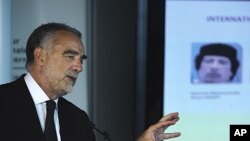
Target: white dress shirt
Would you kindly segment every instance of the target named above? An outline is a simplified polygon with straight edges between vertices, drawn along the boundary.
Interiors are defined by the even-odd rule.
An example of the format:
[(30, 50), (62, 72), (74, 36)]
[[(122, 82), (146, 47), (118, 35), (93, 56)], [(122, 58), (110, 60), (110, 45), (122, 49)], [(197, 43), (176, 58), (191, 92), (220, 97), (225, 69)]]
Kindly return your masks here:
[[(39, 119), (43, 132), (45, 130), (45, 126), (46, 112), (46, 101), (50, 100), (49, 98), (41, 88), (36, 82), (33, 78), (30, 73), (27, 73), (25, 77), (24, 76), (25, 83), (26, 83), (30, 93), (32, 97), (35, 104), (36, 109)], [(58, 141), (61, 141), (60, 133), (60, 129), (58, 115), (58, 109), (56, 105), (56, 109), (54, 113), (54, 117), (55, 125), (57, 136)], [(57, 102), (56, 103), (57, 105), (58, 99), (57, 99), (53, 101)]]

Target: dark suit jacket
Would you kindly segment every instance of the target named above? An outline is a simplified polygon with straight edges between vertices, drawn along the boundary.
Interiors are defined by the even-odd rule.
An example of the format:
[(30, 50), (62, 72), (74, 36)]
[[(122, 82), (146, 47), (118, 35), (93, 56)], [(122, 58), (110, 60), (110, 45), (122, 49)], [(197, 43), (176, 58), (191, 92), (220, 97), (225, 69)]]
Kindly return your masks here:
[[(45, 141), (43, 133), (36, 110), (35, 105), (28, 89), (24, 80), (24, 75), (17, 80), (7, 84), (0, 85), (0, 141)], [(95, 136), (92, 128), (89, 123), (90, 123), (89, 119), (86, 113), (65, 99), (63, 98), (59, 98), (58, 103), (58, 111), (60, 128), (61, 140), (64, 141), (95, 141)]]

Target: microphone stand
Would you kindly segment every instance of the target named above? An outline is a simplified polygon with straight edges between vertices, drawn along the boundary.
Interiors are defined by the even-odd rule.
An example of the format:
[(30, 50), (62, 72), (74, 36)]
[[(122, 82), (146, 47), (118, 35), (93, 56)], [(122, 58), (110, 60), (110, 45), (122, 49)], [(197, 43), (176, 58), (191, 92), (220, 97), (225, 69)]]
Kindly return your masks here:
[(105, 140), (107, 139), (108, 141), (112, 141), (109, 135), (106, 131), (102, 131), (96, 127), (94, 123), (90, 122), (91, 127), (104, 137), (104, 141)]

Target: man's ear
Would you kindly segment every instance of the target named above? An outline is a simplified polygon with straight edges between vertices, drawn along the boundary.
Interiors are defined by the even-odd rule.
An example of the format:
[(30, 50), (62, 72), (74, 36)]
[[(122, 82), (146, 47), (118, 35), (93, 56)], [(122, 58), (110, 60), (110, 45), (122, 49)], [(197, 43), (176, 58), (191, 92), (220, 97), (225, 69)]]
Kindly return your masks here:
[(46, 59), (46, 55), (47, 55), (45, 50), (42, 48), (36, 48), (34, 51), (34, 61), (38, 62), (37, 63), (42, 65)]

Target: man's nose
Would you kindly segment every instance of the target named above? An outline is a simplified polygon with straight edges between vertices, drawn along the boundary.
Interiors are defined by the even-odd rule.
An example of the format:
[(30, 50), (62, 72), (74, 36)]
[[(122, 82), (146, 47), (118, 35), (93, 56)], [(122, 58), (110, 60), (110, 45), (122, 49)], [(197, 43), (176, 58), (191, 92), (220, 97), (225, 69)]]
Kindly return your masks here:
[(212, 64), (211, 64), (210, 68), (214, 71), (216, 71), (220, 69), (220, 64), (219, 64), (215, 62)]
[(83, 67), (82, 65), (82, 61), (79, 59), (78, 59), (74, 62), (73, 66), (73, 70), (78, 73), (82, 71)]

